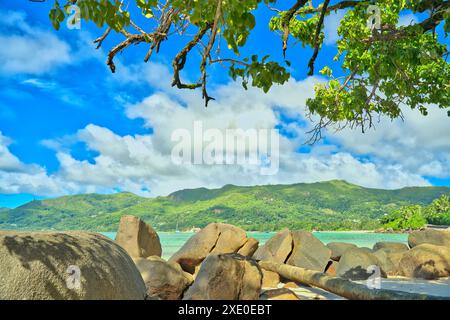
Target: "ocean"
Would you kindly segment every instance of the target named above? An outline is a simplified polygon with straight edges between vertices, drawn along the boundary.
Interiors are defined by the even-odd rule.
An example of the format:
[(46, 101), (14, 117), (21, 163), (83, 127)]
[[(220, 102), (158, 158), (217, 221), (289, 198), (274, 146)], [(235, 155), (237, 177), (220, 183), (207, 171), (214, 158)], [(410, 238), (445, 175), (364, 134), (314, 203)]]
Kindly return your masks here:
[[(329, 232), (320, 231), (312, 233), (325, 244), (332, 242), (345, 242), (352, 243), (360, 247), (367, 247), (372, 248), (375, 243), (381, 241), (392, 241), (396, 242), (407, 243), (408, 234), (405, 234), (358, 232)], [(195, 233), (187, 232), (158, 232), (162, 247), (162, 255), (164, 259), (168, 259), (171, 256)], [(263, 244), (277, 232), (247, 232), (247, 236), (255, 238), (260, 241), (260, 245)], [(106, 236), (114, 240), (116, 235), (116, 232), (101, 232)]]

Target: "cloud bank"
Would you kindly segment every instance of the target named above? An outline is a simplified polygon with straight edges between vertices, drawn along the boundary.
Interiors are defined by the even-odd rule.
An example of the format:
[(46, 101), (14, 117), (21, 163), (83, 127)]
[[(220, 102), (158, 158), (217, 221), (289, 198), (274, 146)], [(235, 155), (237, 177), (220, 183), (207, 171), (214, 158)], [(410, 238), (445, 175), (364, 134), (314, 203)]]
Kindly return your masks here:
[[(202, 187), (216, 188), (228, 184), (244, 185), (310, 182), (338, 179), (368, 187), (393, 189), (408, 186), (421, 186), (430, 185), (427, 177), (450, 178), (450, 129), (445, 112), (431, 108), (427, 118), (410, 109), (404, 109), (404, 121), (382, 119), (375, 129), (364, 134), (346, 129), (336, 133), (327, 131), (325, 140), (311, 147), (303, 145), (312, 126), (305, 113), (306, 100), (314, 94), (313, 87), (321, 78), (311, 77), (300, 81), (293, 79), (283, 86), (274, 86), (266, 95), (254, 87), (246, 91), (237, 83), (232, 82), (210, 88), (210, 93), (216, 100), (205, 109), (200, 92), (178, 90), (170, 87), (171, 73), (165, 65), (156, 63), (123, 65), (117, 60), (118, 72), (109, 87), (126, 86), (129, 90), (144, 85), (152, 93), (137, 102), (117, 93), (116, 101), (122, 101), (124, 114), (131, 120), (140, 120), (147, 133), (121, 135), (111, 129), (92, 122), (68, 136), (41, 141), (42, 145), (53, 150), (59, 165), (57, 171), (49, 172), (44, 165), (25, 163), (11, 151), (14, 141), (0, 132), (0, 194), (27, 193), (44, 196), (91, 192), (107, 193), (124, 190), (147, 196), (165, 195), (179, 189)], [(181, 128), (193, 133), (193, 123), (200, 120), (205, 129), (217, 129), (223, 132), (227, 129), (277, 129), (280, 143), (280, 166), (277, 174), (266, 176), (260, 174), (260, 166), (248, 165), (211, 165), (175, 164), (170, 156), (175, 143), (171, 138), (173, 132)], [(0, 32), (0, 41), (5, 44), (0, 49), (0, 73), (4, 75), (26, 75), (22, 84), (45, 90), (59, 90), (56, 82), (46, 82), (38, 77), (61, 67), (91, 57), (99, 58), (100, 53), (85, 52), (87, 35), (81, 33), (75, 49), (51, 32), (32, 27), (25, 21), (23, 13), (0, 14), (0, 31), (11, 30), (15, 32)], [(77, 144), (83, 144), (88, 151), (94, 151), (96, 156), (78, 158), (73, 151)], [(335, 27), (326, 30), (328, 44), (336, 40)], [(35, 56), (46, 57), (38, 63), (30, 58), (30, 51)], [(332, 25), (339, 20), (339, 16), (331, 16)], [(405, 17), (403, 23), (407, 23), (413, 17)]]
[[(8, 150), (12, 141), (1, 135), (0, 144), (1, 161), (0, 166), (0, 192), (5, 193), (25, 192), (42, 195), (55, 195), (80, 192), (109, 192), (124, 190), (147, 196), (165, 195), (178, 189), (202, 187), (219, 187), (228, 183), (240, 185), (310, 182), (334, 179), (343, 179), (366, 187), (389, 188), (431, 185), (423, 176), (449, 177), (450, 143), (447, 138), (450, 133), (445, 117), (435, 109), (425, 119), (417, 112), (405, 110), (405, 121), (390, 121), (383, 119), (377, 127), (365, 134), (349, 130), (327, 134), (327, 142), (321, 142), (305, 151), (303, 144), (307, 137), (305, 133), (312, 126), (305, 118), (305, 101), (313, 92), (313, 85), (321, 79), (312, 77), (302, 81), (291, 80), (285, 86), (276, 86), (266, 95), (255, 89), (243, 90), (239, 84), (231, 83), (215, 87), (212, 94), (217, 100), (206, 109), (197, 92), (172, 90), (162, 85), (171, 79), (162, 79), (170, 75), (163, 65), (152, 63), (146, 65), (143, 74), (153, 74), (145, 80), (150, 87), (157, 88), (155, 92), (137, 103), (125, 103), (124, 111), (130, 119), (142, 119), (145, 127), (149, 129), (148, 134), (122, 136), (105, 127), (91, 123), (68, 137), (58, 140), (48, 140), (43, 143), (54, 149), (60, 166), (58, 171), (50, 175), (41, 166), (24, 164)], [(256, 128), (266, 129), (279, 128), (280, 150), (280, 168), (278, 174), (271, 176), (260, 175), (258, 166), (173, 164), (170, 153), (175, 144), (170, 137), (174, 130), (182, 128), (192, 132), (194, 122), (200, 120), (208, 128), (223, 130), (231, 128)], [(96, 151), (98, 155), (89, 160), (76, 158), (70, 153), (74, 143), (83, 143), (88, 150)], [(156, 77), (154, 70), (159, 72), (160, 77)]]

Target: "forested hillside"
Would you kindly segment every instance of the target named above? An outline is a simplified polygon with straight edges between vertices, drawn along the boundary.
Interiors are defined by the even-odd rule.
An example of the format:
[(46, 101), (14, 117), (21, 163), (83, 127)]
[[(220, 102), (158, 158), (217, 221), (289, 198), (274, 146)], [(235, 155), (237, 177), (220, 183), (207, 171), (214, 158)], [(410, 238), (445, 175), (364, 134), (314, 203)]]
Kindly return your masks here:
[(426, 205), (443, 194), (450, 195), (450, 187), (417, 187), (394, 190), (386, 190), (365, 188), (342, 181), (335, 181), (308, 184), (304, 183), (289, 185), (274, 185), (243, 187), (227, 185), (219, 189), (209, 189), (203, 188), (177, 191), (166, 197), (145, 198), (129, 193), (120, 193), (108, 195), (91, 194), (68, 196), (52, 199), (32, 201), (15, 209), (0, 211), (0, 228), (41, 229), (55, 229), (59, 230), (78, 229), (101, 231), (115, 231), (121, 216), (127, 214), (138, 215), (160, 231), (169, 231), (177, 229), (184, 230), (194, 227), (202, 227), (211, 222), (225, 222), (237, 225), (249, 230), (271, 231), (287, 227), (294, 229), (341, 230), (346, 229), (373, 229), (380, 226), (379, 218), (403, 205), (412, 204)]

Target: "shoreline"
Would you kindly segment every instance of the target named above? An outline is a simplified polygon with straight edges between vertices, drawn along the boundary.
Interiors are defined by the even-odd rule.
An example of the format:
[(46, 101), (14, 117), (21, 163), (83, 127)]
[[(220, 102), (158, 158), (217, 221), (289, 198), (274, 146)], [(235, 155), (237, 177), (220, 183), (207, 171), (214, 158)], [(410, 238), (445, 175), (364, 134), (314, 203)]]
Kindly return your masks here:
[[(32, 231), (41, 232), (56, 232), (77, 231), (81, 231), (99, 233), (115, 233), (117, 230), (101, 230), (79, 229), (54, 229), (50, 228), (46, 229), (22, 228), (16, 228), (18, 227), (10, 228), (4, 228), (0, 227), (0, 231), (27, 231), (34, 232)], [(412, 231), (392, 231), (370, 230), (310, 230), (300, 229), (314, 233), (340, 233), (344, 234), (346, 233), (350, 233), (371, 234), (369, 233), (378, 234), (408, 234)], [(166, 234), (170, 233), (177, 234), (193, 234), (197, 231), (188, 231), (172, 230), (166, 231), (154, 230), (157, 232)], [(282, 229), (275, 231), (245, 230), (248, 233), (277, 233)]]

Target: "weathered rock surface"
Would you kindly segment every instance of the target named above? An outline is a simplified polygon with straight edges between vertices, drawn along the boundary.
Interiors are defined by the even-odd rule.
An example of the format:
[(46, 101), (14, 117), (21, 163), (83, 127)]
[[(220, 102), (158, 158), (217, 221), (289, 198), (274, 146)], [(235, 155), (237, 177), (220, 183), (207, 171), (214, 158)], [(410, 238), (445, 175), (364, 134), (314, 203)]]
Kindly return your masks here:
[(398, 242), (377, 242), (373, 247), (373, 251), (375, 252), (378, 250), (382, 249), (389, 252), (404, 252), (409, 250), (409, 248), (406, 244)]
[(132, 260), (124, 249), (109, 239), (99, 234), (84, 232), (30, 232), (0, 231), (0, 299), (70, 300), (75, 299), (135, 299), (144, 300), (146, 293), (145, 286), (141, 276)]
[(403, 254), (399, 264), (399, 269), (402, 275), (407, 277), (429, 279), (436, 279), (440, 277), (446, 277), (450, 276), (450, 246), (439, 246), (431, 244), (420, 244)]
[(262, 271), (258, 264), (254, 260), (235, 253), (233, 254), (210, 254), (202, 263), (201, 268), (193, 284), (186, 292), (184, 296), (184, 300), (254, 300), (258, 299), (261, 288), (262, 280)]
[(201, 266), (201, 264), (200, 264), (196, 266), (195, 265), (194, 272), (192, 275), (193, 279), (195, 280), (200, 270)]
[(292, 281), (290, 281), (286, 283), (283, 286), (283, 288), (299, 288), (299, 285), (296, 283)]
[(348, 249), (353, 248), (357, 248), (357, 246), (353, 244), (349, 243), (339, 242), (331, 242), (326, 245), (331, 251), (331, 259), (335, 261), (339, 261), (340, 258), (344, 252)]
[(340, 260), (336, 272), (337, 276), (342, 277), (347, 279), (358, 280), (364, 280), (368, 278), (372, 273), (366, 270), (371, 266), (376, 266), (380, 267), (381, 276), (386, 277), (386, 275), (382, 269), (380, 263), (375, 255), (361, 248), (353, 248), (345, 251)]
[(161, 256), (162, 252), (159, 236), (154, 229), (139, 218), (131, 215), (121, 216), (118, 230), (115, 241), (128, 252), (129, 255), (134, 258), (145, 258), (151, 256)]
[(255, 253), (258, 248), (259, 244), (259, 241), (254, 238), (248, 238), (245, 244), (239, 249), (237, 253), (242, 255), (245, 256), (251, 257)]
[(426, 230), (415, 231), (409, 234), (408, 241), (409, 246), (412, 248), (421, 244), (431, 244), (441, 246), (445, 246), (450, 247), (450, 231), (439, 230), (429, 229), (424, 229)]
[(152, 298), (166, 300), (176, 300), (181, 299), (184, 292), (188, 286), (192, 284), (193, 278), (191, 274), (184, 272), (178, 264), (174, 263), (170, 263), (157, 256), (152, 256), (145, 259), (141, 258), (135, 260), (135, 263), (146, 285), (148, 298)]
[(280, 277), (278, 273), (262, 269), (263, 276), (262, 285), (263, 288), (276, 288), (280, 282)]
[(278, 289), (273, 289), (264, 291), (260, 296), (260, 300), (300, 300), (300, 298), (292, 291), (287, 288), (280, 288)]
[(211, 252), (212, 253), (234, 253), (238, 251), (247, 241), (246, 232), (242, 229), (233, 225), (228, 224), (218, 223), (217, 225), (219, 232), (219, 236), (216, 242), (215, 246)]
[(272, 262), (284, 263), (288, 257), (292, 250), (292, 239), (291, 232), (287, 229), (283, 229), (266, 242), (263, 246), (260, 246), (253, 256), (255, 259), (259, 260), (274, 261)]
[(367, 253), (372, 254), (374, 252), (371, 248), (365, 247), (359, 247), (357, 248)]
[(404, 252), (400, 252), (394, 251), (394, 252), (386, 250), (387, 249), (379, 249), (372, 254), (377, 258), (381, 268), (387, 275), (391, 276), (395, 276), (399, 275), (399, 268), (398, 268)]
[(220, 223), (211, 223), (193, 236), (184, 244), (182, 248), (173, 255), (169, 260), (171, 262), (179, 263), (184, 270), (192, 274), (195, 272), (195, 267), (199, 265), (210, 253), (232, 253), (238, 251), (247, 241), (246, 235), (245, 231), (232, 225)]
[(309, 231), (295, 231), (291, 232), (293, 240), (293, 250), (286, 264), (288, 264), (307, 269), (324, 272), (331, 255), (331, 250), (323, 244), (320, 240), (313, 236)]

